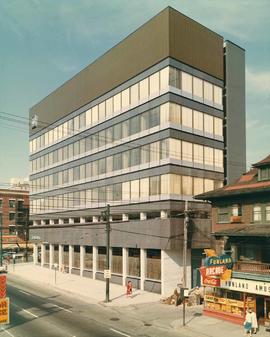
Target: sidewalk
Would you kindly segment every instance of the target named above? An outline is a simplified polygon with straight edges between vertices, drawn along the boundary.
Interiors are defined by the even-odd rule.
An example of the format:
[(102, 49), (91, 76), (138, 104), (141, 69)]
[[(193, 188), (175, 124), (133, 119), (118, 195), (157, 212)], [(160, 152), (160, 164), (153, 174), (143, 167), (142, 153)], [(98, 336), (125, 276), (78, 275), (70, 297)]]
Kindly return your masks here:
[[(182, 327), (182, 306), (177, 307), (163, 304), (160, 303), (161, 295), (137, 290), (135, 290), (131, 298), (127, 298), (125, 293), (126, 289), (122, 286), (114, 284), (110, 284), (110, 303), (104, 303), (105, 289), (105, 282), (75, 275), (57, 272), (55, 285), (54, 271), (31, 264), (17, 264), (14, 271), (10, 264), (8, 273), (28, 281), (40, 284), (48, 285), (63, 293), (75, 295), (78, 298), (88, 303), (103, 305), (110, 308), (119, 314), (141, 322), (145, 325), (150, 325), (157, 328), (164, 329), (181, 333), (186, 337), (236, 337), (244, 335), (244, 330), (242, 326), (220, 320), (202, 315), (202, 306), (187, 307), (186, 314), (186, 326)], [(265, 337), (270, 337), (270, 333), (261, 327), (256, 336)]]
[[(62, 292), (69, 294), (75, 294), (80, 298), (85, 301), (96, 304), (104, 304), (105, 294), (105, 282), (85, 277), (81, 277), (77, 275), (59, 272), (58, 270), (56, 273), (56, 284), (55, 281), (55, 271), (28, 263), (15, 264), (14, 272), (12, 264), (8, 266), (8, 273), (28, 280), (32, 282), (37, 282), (40, 284), (44, 284), (49, 285)], [(131, 298), (126, 297), (126, 288), (120, 285), (110, 283), (110, 303), (106, 303), (106, 306), (128, 306), (131, 302)], [(134, 290), (132, 297), (132, 304), (139, 304), (153, 302), (159, 302), (160, 298), (160, 295), (139, 290)]]

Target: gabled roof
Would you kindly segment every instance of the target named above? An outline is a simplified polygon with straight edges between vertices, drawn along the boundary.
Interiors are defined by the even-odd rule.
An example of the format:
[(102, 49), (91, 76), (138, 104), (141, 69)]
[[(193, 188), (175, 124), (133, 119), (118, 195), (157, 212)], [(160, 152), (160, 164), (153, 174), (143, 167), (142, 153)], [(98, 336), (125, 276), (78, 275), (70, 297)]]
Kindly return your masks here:
[(210, 200), (223, 197), (237, 195), (241, 195), (251, 193), (260, 193), (265, 191), (270, 192), (270, 180), (266, 181), (258, 181), (258, 168), (254, 166), (251, 170), (244, 174), (232, 184), (224, 186), (224, 187), (195, 196), (195, 199), (206, 200)]
[(253, 163), (253, 167), (259, 167), (261, 166), (270, 165), (270, 155), (267, 156), (267, 157), (260, 161), (254, 164)]

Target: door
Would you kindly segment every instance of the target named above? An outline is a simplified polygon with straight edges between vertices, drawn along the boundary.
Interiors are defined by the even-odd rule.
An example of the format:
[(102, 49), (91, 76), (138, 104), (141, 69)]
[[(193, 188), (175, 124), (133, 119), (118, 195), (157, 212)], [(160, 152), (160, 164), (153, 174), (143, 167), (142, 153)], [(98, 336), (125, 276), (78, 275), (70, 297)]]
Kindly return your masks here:
[(256, 311), (257, 319), (259, 324), (264, 324), (264, 297), (262, 296), (256, 296)]
[(192, 288), (193, 288), (197, 286), (200, 287), (201, 285), (201, 280), (200, 273), (199, 269), (201, 266), (203, 255), (203, 250), (201, 249), (192, 249), (191, 252), (191, 260), (192, 276), (191, 274)]

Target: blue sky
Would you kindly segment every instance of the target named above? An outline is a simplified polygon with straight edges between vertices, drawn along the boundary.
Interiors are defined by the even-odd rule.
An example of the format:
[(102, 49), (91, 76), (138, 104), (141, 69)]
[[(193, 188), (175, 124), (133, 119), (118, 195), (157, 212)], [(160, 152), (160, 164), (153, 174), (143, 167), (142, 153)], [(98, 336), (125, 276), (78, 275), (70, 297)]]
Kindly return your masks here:
[[(115, 0), (111, 1), (97, 0), (0, 0), (0, 111), (18, 115), (27, 118), (29, 108), (36, 103), (150, 18), (169, 5), (246, 49), (246, 90), (247, 134), (247, 167), (270, 153), (269, 141), (270, 127), (270, 22), (269, 18), (270, 8), (270, 0), (179, 0), (175, 1), (155, 0)], [(26, 125), (22, 123), (17, 124), (15, 129), (13, 122), (0, 120), (0, 184), (7, 182), (13, 177), (26, 177), (28, 173), (28, 135)]]

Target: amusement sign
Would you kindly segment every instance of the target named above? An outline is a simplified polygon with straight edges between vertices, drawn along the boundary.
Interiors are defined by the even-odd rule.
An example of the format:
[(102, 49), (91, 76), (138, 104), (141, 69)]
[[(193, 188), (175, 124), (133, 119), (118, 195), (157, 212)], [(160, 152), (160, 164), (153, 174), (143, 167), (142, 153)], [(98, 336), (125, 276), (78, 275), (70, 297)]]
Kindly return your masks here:
[(215, 251), (211, 250), (205, 250), (205, 252), (207, 256), (204, 262), (204, 266), (200, 267), (200, 272), (202, 277), (202, 281), (203, 285), (218, 287), (220, 286), (220, 281), (223, 280), (229, 280), (231, 277), (231, 271), (233, 263), (232, 258), (228, 255), (224, 254), (220, 256), (215, 255)]

